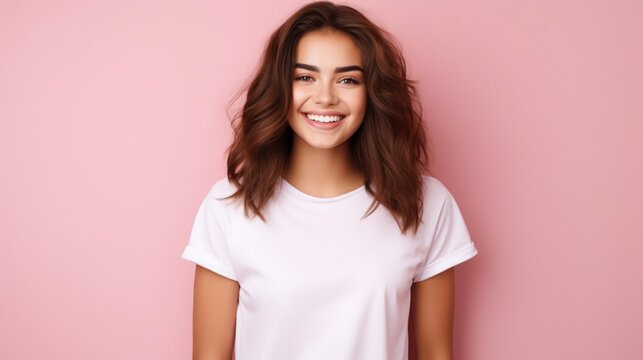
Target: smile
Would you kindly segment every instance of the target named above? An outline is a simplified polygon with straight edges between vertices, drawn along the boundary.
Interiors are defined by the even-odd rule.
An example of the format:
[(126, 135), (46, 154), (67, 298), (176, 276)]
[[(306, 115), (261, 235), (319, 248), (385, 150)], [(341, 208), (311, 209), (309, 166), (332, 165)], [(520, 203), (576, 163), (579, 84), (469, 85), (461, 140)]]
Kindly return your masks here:
[(310, 114), (305, 114), (307, 118), (318, 122), (326, 123), (335, 122), (339, 121), (345, 117), (344, 115), (340, 115), (326, 116)]
[(306, 113), (301, 112), (301, 116), (308, 122), (308, 124), (317, 129), (324, 130), (329, 130), (334, 129), (340, 126), (343, 122), (347, 115), (337, 113), (329, 115), (322, 115)]

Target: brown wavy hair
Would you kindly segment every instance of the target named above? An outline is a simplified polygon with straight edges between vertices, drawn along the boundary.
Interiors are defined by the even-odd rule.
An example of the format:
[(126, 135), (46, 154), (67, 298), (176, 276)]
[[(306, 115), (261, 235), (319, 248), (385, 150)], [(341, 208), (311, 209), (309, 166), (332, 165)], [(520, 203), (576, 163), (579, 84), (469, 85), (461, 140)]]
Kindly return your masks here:
[[(421, 221), (423, 205), (422, 170), (429, 172), (429, 159), (425, 131), (422, 120), (422, 110), (417, 100), (415, 81), (407, 79), (405, 61), (392, 36), (353, 8), (324, 1), (311, 3), (301, 8), (284, 22), (271, 36), (264, 50), (259, 68), (248, 86), (245, 104), (232, 118), (234, 141), (228, 148), (227, 173), (229, 181), (237, 186), (237, 190), (229, 198), (243, 198), (245, 217), (250, 212), (266, 221), (260, 211), (273, 195), (277, 184), (284, 176), (293, 142), (293, 132), (287, 121), (292, 99), (292, 88), (296, 46), (304, 33), (328, 27), (348, 34), (359, 48), (362, 54), (367, 97), (365, 116), (362, 124), (349, 140), (352, 160), (365, 179), (365, 190), (375, 198), (362, 218), (367, 217), (381, 204), (389, 210), (403, 233), (412, 228), (415, 234)], [(239, 92), (228, 105), (228, 109), (240, 97)]]

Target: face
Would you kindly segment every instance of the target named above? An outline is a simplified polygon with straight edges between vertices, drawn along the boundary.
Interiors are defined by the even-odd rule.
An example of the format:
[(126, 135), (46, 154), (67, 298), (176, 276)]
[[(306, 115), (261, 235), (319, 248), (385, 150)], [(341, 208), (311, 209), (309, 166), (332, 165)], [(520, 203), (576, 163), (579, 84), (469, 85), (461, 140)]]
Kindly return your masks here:
[(300, 39), (297, 46), (292, 91), (292, 106), (287, 120), (294, 132), (295, 143), (314, 147), (320, 149), (331, 149), (344, 144), (357, 131), (363, 120), (366, 107), (366, 90), (362, 68), (361, 51), (347, 34), (333, 30), (320, 30), (306, 33)]

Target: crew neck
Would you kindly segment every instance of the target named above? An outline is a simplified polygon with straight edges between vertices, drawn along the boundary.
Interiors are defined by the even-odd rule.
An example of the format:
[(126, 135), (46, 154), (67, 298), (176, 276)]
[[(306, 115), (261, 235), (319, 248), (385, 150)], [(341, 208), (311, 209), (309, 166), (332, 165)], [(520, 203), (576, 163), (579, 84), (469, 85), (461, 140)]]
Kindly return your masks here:
[(348, 198), (365, 191), (365, 185), (362, 185), (359, 187), (337, 196), (331, 197), (318, 197), (305, 193), (292, 185), (286, 180), (282, 178), (283, 190), (287, 193), (295, 196), (306, 201), (320, 203), (330, 203), (340, 201), (344, 199)]

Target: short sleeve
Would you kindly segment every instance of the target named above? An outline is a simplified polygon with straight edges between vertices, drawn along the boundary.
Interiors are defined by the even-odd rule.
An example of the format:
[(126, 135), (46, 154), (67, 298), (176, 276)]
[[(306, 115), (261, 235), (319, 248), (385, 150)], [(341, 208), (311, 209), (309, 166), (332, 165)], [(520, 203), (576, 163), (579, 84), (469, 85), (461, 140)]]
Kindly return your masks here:
[[(438, 187), (445, 193), (444, 200), (439, 210), (432, 212), (437, 214), (437, 221), (430, 222), (435, 224), (435, 229), (431, 238), (426, 259), (416, 274), (413, 281), (418, 282), (429, 278), (442, 272), (475, 256), (478, 252), (474, 244), (471, 240), (470, 235), (458, 206), (453, 197), (445, 187), (440, 183), (436, 181), (434, 186)], [(429, 230), (428, 234), (432, 234)]]
[(222, 203), (216, 198), (211, 190), (201, 204), (197, 212), (192, 228), (188, 244), (185, 248), (181, 258), (183, 258), (228, 278), (237, 281), (228, 251), (224, 229), (224, 221)]

